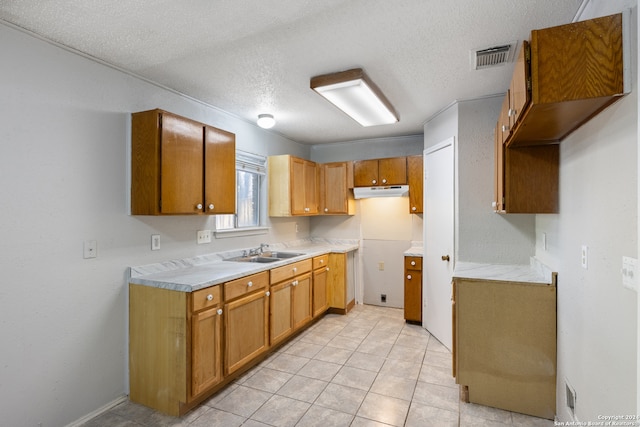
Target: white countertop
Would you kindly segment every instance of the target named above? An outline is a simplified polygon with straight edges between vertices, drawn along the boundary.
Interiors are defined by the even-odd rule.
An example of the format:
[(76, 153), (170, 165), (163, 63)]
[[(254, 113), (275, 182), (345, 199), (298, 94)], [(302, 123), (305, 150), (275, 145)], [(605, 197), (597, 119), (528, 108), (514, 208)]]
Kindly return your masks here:
[(409, 256), (422, 257), (423, 255), (423, 245), (421, 241), (417, 241), (415, 242), (411, 241), (411, 247), (407, 250), (404, 252), (404, 256)]
[(556, 284), (556, 273), (554, 273), (546, 266), (533, 257), (531, 257), (529, 265), (497, 264), (465, 262), (456, 262), (453, 278), (460, 278), (495, 281), (504, 281), (525, 283)]
[(225, 259), (242, 255), (242, 250), (214, 253), (193, 258), (174, 260), (129, 268), (129, 283), (137, 284), (179, 291), (190, 292), (245, 276), (296, 262), (307, 258), (330, 253), (345, 253), (357, 250), (359, 246), (359, 240), (342, 240), (320, 239), (313, 238), (285, 244), (270, 244), (268, 250), (286, 252), (295, 252), (304, 254), (299, 256), (270, 263), (237, 262), (225, 261)]

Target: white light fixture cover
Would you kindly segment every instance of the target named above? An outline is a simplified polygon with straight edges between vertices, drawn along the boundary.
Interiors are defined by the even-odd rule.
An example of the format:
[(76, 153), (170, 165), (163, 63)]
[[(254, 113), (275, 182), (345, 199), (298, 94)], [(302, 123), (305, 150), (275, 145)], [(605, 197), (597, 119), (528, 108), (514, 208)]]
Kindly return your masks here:
[(272, 128), (275, 124), (275, 120), (273, 115), (269, 114), (259, 114), (258, 117), (257, 123), (261, 128), (268, 129)]
[(392, 106), (377, 87), (364, 73), (362, 69), (354, 69), (346, 71), (311, 78), (310, 87), (344, 112), (364, 127), (395, 123), (399, 120)]

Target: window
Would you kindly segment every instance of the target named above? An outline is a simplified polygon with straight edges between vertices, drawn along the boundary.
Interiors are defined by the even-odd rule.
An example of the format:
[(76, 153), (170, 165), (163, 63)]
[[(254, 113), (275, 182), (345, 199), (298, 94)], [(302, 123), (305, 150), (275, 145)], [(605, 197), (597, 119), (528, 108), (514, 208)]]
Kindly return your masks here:
[(265, 181), (266, 169), (265, 165), (266, 161), (265, 157), (250, 153), (240, 151), (236, 151), (236, 214), (222, 215), (216, 215), (216, 235), (218, 238), (218, 232), (224, 233), (230, 231), (258, 230), (264, 227), (264, 214), (262, 192), (261, 190)]

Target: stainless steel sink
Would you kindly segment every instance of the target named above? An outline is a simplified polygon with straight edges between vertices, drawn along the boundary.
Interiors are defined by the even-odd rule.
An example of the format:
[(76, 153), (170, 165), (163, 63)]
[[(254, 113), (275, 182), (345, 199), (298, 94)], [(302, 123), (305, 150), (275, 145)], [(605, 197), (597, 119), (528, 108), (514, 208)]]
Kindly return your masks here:
[(252, 255), (235, 257), (226, 259), (225, 261), (240, 262), (270, 263), (303, 255), (302, 253), (280, 252), (271, 251), (256, 255)]
[(293, 258), (299, 256), (304, 255), (303, 253), (285, 252), (269, 251), (271, 252), (265, 252), (260, 256), (268, 257), (272, 258), (285, 259)]

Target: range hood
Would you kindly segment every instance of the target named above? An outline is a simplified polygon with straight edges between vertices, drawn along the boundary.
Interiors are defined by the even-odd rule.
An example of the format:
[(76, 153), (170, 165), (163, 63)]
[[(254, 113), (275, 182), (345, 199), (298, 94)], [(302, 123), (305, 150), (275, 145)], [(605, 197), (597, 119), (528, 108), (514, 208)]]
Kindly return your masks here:
[(408, 185), (392, 185), (390, 186), (362, 187), (357, 187), (353, 189), (354, 193), (354, 198), (357, 199), (379, 197), (399, 197), (408, 196), (408, 192), (409, 188)]

